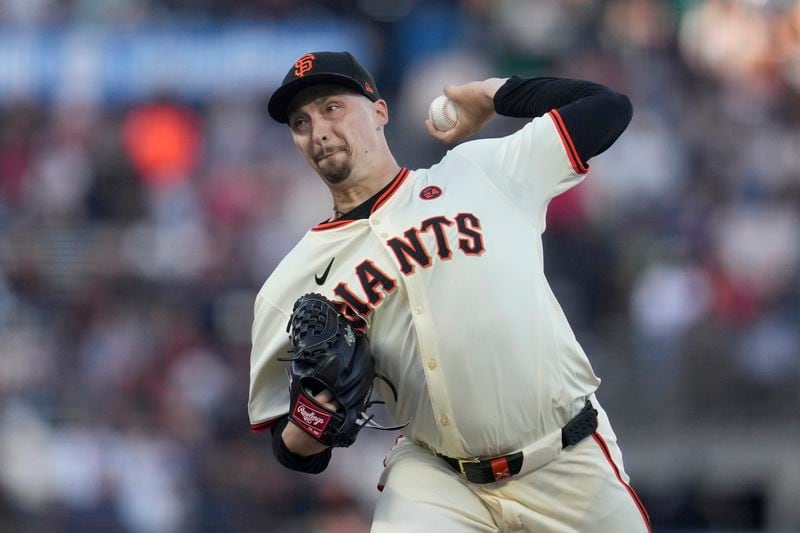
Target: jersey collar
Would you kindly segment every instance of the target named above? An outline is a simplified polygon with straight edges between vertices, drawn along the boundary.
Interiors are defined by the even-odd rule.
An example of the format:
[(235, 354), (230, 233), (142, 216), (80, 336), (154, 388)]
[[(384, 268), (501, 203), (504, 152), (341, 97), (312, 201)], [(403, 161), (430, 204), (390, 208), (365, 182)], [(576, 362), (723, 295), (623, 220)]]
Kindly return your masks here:
[(367, 219), (371, 215), (391, 198), (404, 182), (410, 173), (407, 167), (403, 167), (395, 177), (387, 185), (361, 204), (336, 219), (324, 221), (311, 228), (311, 231), (318, 232), (342, 227), (350, 224), (358, 220)]

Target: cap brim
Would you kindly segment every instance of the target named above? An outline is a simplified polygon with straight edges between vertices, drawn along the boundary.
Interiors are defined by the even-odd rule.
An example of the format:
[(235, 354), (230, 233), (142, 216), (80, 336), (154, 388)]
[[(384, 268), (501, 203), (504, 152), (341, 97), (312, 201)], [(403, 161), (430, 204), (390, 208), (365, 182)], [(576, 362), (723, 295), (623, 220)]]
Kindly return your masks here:
[(278, 88), (269, 99), (268, 106), (268, 113), (275, 121), (288, 124), (288, 107), (297, 94), (304, 89), (313, 85), (326, 84), (330, 84), (342, 86), (353, 90), (375, 101), (375, 95), (369, 95), (359, 83), (355, 80), (346, 76), (333, 73), (320, 73), (318, 74), (309, 74), (285, 84)]

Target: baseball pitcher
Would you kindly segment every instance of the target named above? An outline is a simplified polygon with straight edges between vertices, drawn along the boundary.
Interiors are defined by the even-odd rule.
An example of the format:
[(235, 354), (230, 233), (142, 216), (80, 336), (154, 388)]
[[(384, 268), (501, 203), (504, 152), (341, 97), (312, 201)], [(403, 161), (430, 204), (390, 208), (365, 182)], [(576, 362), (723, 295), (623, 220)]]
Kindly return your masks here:
[[(403, 432), (384, 465), (372, 527), (374, 532), (477, 531), (594, 532), (622, 533), (650, 531), (648, 515), (629, 482), (613, 430), (594, 393), (600, 383), (544, 277), (541, 237), (549, 200), (579, 183), (587, 173), (589, 159), (605, 151), (627, 127), (633, 113), (629, 98), (596, 83), (556, 78), (495, 78), (445, 88), (444, 93), (458, 111), (453, 126), (426, 125), (431, 136), (456, 147), (430, 168), (411, 170), (395, 161), (384, 136), (390, 112), (370, 74), (347, 52), (315, 52), (299, 57), (269, 101), (268, 112), (274, 120), (287, 125), (298, 150), (331, 191), (334, 215), (311, 228), (273, 272), (256, 297), (249, 404), (252, 429), (271, 429), (274, 455), (285, 467), (314, 474), (327, 468), (332, 448), (352, 445), (362, 428), (372, 425), (370, 404), (380, 399)], [(518, 131), (506, 137), (458, 143), (480, 129), (495, 114), (531, 119)]]

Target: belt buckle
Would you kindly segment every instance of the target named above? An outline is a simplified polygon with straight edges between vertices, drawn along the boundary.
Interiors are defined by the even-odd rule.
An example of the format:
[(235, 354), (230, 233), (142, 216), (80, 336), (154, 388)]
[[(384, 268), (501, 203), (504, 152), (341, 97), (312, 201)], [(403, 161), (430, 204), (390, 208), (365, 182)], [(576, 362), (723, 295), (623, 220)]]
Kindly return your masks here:
[(464, 465), (472, 463), (477, 464), (481, 462), (478, 458), (473, 458), (471, 459), (458, 459), (458, 463), (460, 471), (461, 474), (466, 478), (467, 476), (465, 472)]

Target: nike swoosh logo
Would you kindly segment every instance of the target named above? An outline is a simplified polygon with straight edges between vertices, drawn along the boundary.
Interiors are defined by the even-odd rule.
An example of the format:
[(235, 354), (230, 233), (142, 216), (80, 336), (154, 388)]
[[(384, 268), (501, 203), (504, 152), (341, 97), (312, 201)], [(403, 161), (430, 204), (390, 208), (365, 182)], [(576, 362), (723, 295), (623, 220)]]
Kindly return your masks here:
[(322, 286), (325, 282), (335, 259), (335, 257), (333, 257), (329, 263), (322, 276), (319, 276), (315, 275), (315, 280), (318, 285)]

